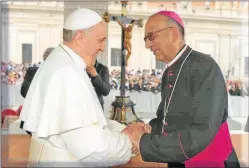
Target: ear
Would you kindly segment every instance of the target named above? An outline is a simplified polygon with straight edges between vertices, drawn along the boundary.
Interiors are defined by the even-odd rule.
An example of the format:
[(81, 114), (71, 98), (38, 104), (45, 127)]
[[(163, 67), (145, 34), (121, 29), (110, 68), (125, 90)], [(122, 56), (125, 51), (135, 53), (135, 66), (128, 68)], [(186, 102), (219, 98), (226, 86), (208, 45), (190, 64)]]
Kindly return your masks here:
[[(83, 40), (84, 36), (83, 32), (84, 33), (83, 31), (77, 31), (75, 35), (75, 38), (77, 42), (80, 42)], [(80, 44), (81, 43), (79, 43), (79, 44)]]
[(179, 36), (179, 31), (176, 26), (172, 26), (172, 42), (176, 42)]

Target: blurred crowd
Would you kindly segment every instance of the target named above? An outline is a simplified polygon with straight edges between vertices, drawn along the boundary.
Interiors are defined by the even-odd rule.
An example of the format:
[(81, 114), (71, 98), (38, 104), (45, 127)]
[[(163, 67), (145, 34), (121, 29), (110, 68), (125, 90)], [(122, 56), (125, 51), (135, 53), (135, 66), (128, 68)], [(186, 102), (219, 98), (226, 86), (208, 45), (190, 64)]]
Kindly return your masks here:
[(10, 61), (11, 62), (1, 62), (1, 81), (2, 83), (6, 83), (12, 85), (21, 85), (23, 81), (27, 68), (33, 66), (39, 66), (40, 63), (36, 64), (30, 64), (26, 63), (18, 64), (15, 63)]
[[(141, 69), (136, 70), (132, 69), (133, 70), (126, 70), (125, 77), (125, 89), (128, 91), (150, 91), (154, 93), (157, 93), (161, 91), (161, 80), (163, 69), (156, 69), (158, 70), (153, 69), (149, 69), (139, 70)], [(120, 89), (121, 81), (121, 74), (119, 70), (112, 70), (110, 74), (110, 80), (111, 88), (116, 90)]]
[[(126, 70), (125, 77), (125, 87), (126, 91), (131, 91), (129, 92), (137, 91), (139, 92), (144, 91), (156, 93), (159, 93), (161, 90), (161, 78), (164, 71), (164, 69), (147, 69), (139, 70), (141, 69), (136, 70), (132, 69), (133, 70)], [(40, 63), (36, 64), (30, 64), (26, 63), (18, 64), (15, 63), (10, 61), (11, 62), (1, 62), (1, 81), (2, 83), (6, 83), (12, 85), (21, 85), (27, 69), (29, 67), (39, 67)], [(245, 84), (239, 81), (230, 81), (230, 80), (226, 82), (228, 94), (235, 96), (248, 96), (249, 89), (248, 84)], [(115, 90), (119, 90), (121, 85), (121, 74), (120, 70), (112, 70), (110, 73), (110, 80), (111, 88)]]
[(228, 91), (230, 95), (235, 96), (248, 96), (249, 88), (248, 84), (243, 83), (239, 81), (234, 81), (228, 80), (227, 82), (226, 80), (227, 91)]

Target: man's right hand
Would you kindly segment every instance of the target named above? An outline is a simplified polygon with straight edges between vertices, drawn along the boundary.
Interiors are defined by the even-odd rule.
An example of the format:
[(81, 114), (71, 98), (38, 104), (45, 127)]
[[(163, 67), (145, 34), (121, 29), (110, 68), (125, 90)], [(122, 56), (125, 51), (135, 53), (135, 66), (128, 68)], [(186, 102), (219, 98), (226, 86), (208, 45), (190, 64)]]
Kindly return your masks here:
[(144, 124), (144, 128), (146, 133), (151, 133), (152, 129), (152, 127), (148, 124)]
[(147, 133), (151, 133), (152, 129), (152, 128), (149, 124), (145, 124), (141, 122), (138, 122), (140, 123), (136, 123), (144, 127), (145, 132)]
[(144, 124), (143, 122), (139, 122), (135, 124), (130, 124), (126, 127), (132, 127), (132, 126), (137, 124), (142, 126), (142, 128), (143, 126), (146, 133), (151, 133), (152, 129), (152, 127), (148, 124)]

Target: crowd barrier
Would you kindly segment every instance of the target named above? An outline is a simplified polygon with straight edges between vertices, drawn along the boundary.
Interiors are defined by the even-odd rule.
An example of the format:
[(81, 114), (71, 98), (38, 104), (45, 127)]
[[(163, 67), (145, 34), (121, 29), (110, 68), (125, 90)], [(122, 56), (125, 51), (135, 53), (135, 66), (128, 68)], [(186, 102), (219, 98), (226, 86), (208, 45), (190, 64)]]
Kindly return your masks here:
[[(140, 114), (142, 114), (150, 117), (146, 117), (146, 118), (150, 118), (155, 116), (156, 115), (156, 111), (161, 99), (161, 97), (160, 93), (145, 92), (135, 92), (137, 91), (131, 92), (127, 91), (125, 95), (130, 96), (130, 98), (135, 104), (135, 111)], [(20, 90), (21, 86), (19, 85), (9, 85), (1, 83), (1, 101), (2, 109), (8, 108), (11, 107), (17, 107), (22, 104), (24, 100), (20, 94)], [(228, 110), (229, 112), (229, 116), (232, 117), (243, 117), (247, 118), (248, 116), (248, 96), (246, 97), (234, 96), (229, 96), (228, 98), (229, 106)], [(111, 91), (108, 96), (104, 97), (105, 104), (104, 105), (105, 113), (108, 114), (112, 109), (111, 103), (115, 100), (115, 96), (116, 96), (120, 95), (120, 91), (116, 90), (111, 90)]]

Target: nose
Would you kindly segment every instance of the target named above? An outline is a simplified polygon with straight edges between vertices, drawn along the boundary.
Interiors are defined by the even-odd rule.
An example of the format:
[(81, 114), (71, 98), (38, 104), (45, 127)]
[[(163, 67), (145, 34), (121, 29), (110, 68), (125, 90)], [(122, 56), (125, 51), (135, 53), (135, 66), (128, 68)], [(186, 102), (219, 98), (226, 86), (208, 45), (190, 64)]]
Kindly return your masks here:
[(145, 43), (145, 48), (148, 49), (151, 47), (152, 43), (148, 38)]
[(100, 47), (100, 51), (104, 52), (105, 48), (105, 42), (103, 42)]

